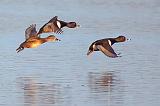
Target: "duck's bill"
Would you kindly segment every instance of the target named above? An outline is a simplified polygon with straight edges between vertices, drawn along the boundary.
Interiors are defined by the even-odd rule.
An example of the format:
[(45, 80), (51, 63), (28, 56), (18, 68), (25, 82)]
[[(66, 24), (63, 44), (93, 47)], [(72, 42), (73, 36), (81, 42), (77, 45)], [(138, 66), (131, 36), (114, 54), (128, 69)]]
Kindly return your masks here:
[(88, 50), (87, 55), (88, 56), (94, 51)]

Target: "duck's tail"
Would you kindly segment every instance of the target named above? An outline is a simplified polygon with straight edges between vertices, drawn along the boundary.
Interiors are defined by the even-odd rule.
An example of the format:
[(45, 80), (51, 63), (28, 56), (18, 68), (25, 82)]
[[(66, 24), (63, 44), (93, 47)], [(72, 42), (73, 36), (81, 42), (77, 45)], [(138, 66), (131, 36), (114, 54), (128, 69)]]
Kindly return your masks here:
[(25, 48), (20, 46), (16, 49), (17, 53), (23, 50)]

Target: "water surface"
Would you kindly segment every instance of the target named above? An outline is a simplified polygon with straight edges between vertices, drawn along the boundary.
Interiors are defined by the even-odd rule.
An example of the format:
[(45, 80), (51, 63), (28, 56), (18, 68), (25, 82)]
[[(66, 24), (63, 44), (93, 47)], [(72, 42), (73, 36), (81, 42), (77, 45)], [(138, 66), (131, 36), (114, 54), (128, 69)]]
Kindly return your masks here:
[[(160, 25), (160, 0), (142, 0), (138, 1), (132, 0), (125, 0), (121, 1), (117, 0), (63, 0), (47, 0), (43, 1), (35, 0), (28, 0), (24, 1), (18, 0), (1, 0), (0, 3), (0, 45), (1, 51), (0, 60), (0, 105), (3, 106), (156, 106), (160, 105), (159, 99), (160, 85), (160, 64), (160, 42), (159, 31)], [(15, 50), (24, 39), (24, 31), (31, 23), (36, 23), (38, 29), (56, 14), (61, 19), (67, 21), (75, 21), (81, 25), (81, 28), (71, 29), (64, 28), (64, 33), (61, 35), (56, 35), (62, 42), (47, 43), (35, 49), (26, 49), (17, 54)], [(115, 44), (113, 47), (117, 53), (121, 53), (122, 57), (113, 59), (106, 56), (99, 52), (95, 52), (89, 57), (86, 56), (87, 49), (92, 42), (98, 39), (110, 37), (115, 37), (120, 35), (124, 35), (132, 40), (123, 43)], [(47, 36), (47, 33), (41, 36)]]

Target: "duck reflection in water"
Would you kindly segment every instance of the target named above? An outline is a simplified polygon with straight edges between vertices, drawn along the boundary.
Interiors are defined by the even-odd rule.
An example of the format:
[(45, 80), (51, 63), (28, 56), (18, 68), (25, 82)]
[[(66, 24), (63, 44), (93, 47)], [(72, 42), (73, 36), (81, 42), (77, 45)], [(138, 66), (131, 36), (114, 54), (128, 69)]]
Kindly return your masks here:
[(101, 73), (89, 72), (89, 85), (92, 91), (97, 92), (105, 92), (109, 91), (110, 87), (111, 88), (113, 81), (113, 77), (112, 73), (103, 72)]
[(56, 104), (56, 103), (60, 97), (59, 98), (59, 94), (57, 86), (58, 85), (52, 84), (38, 83), (35, 78), (29, 77), (24, 77), (19, 79), (21, 79), (21, 81), (19, 83), (24, 93), (24, 102), (25, 106), (36, 106), (43, 105), (48, 106)]

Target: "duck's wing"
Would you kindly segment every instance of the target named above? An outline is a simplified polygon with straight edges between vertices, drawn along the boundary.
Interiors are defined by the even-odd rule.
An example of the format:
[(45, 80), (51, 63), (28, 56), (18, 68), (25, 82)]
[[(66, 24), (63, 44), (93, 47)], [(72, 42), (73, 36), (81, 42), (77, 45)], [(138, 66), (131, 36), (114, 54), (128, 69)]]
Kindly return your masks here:
[(27, 39), (31, 37), (37, 37), (36, 24), (33, 24), (31, 25), (26, 29), (25, 34), (25, 38)]
[(116, 53), (114, 51), (112, 47), (108, 44), (104, 44), (102, 45), (97, 45), (97, 48), (101, 51), (107, 56), (113, 58), (118, 57)]
[(52, 32), (60, 34), (64, 31), (60, 30), (62, 29), (58, 27), (58, 24), (61, 24), (57, 22), (57, 20), (58, 16), (56, 16), (51, 19), (51, 20), (41, 27), (38, 33), (38, 34), (45, 33)]

